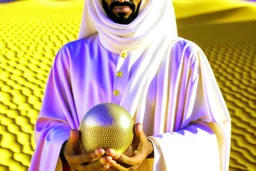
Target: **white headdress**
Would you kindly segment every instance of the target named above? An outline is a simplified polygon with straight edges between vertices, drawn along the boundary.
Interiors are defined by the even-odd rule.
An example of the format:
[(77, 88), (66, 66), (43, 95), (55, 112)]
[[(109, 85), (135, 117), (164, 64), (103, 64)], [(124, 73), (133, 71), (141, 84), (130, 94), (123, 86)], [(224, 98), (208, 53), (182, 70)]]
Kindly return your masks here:
[(159, 1), (153, 0), (142, 0), (138, 16), (136, 18), (134, 21), (127, 25), (119, 24), (114, 22), (108, 17), (103, 8), (101, 0), (85, 0), (85, 5), (82, 19), (80, 32), (79, 35), (79, 39), (83, 38), (88, 37), (94, 34), (99, 33), (100, 42), (105, 48), (115, 53), (119, 53), (123, 50), (132, 50), (138, 48), (144, 48), (151, 42), (156, 39), (165, 39), (165, 37), (169, 37), (173, 39), (177, 37), (177, 30), (175, 16), (173, 6), (171, 0), (163, 0)]

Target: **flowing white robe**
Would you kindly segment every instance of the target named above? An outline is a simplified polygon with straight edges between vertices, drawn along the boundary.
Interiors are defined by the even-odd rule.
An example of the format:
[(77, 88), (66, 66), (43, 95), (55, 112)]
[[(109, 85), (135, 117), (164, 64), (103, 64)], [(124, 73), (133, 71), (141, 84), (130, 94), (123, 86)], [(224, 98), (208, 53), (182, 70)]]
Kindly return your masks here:
[[(197, 45), (187, 40), (178, 38), (171, 43), (165, 57), (160, 57), (154, 52), (154, 59), (160, 59), (157, 64), (146, 57), (144, 49), (127, 51), (127, 58), (122, 58), (120, 54), (109, 51), (100, 43), (98, 33), (96, 35), (69, 43), (60, 50), (54, 61), (45, 92), (42, 108), (35, 127), (36, 148), (30, 166), (31, 171), (59, 170), (62, 162), (57, 163), (62, 143), (68, 139), (70, 130), (79, 128), (80, 122), (86, 112), (96, 104), (108, 102), (119, 104), (129, 112), (136, 122), (141, 122), (145, 133), (154, 145), (154, 159), (147, 159), (143, 162), (139, 171), (221, 171), (227, 171), (229, 162), (230, 138), (230, 118), (226, 106), (206, 57)], [(123, 73), (122, 77), (115, 76), (118, 71)], [(120, 93), (117, 97), (113, 93), (117, 89)]]

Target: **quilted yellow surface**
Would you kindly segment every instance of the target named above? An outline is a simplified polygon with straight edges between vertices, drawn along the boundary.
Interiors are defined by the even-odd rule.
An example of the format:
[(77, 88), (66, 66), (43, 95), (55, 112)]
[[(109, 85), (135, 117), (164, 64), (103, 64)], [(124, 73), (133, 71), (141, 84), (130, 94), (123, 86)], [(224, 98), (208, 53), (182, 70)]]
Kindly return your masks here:
[[(0, 105), (0, 171), (20, 171), (27, 170), (35, 147), (34, 139), (33, 135), (34, 125), (40, 109), (45, 86), (52, 63), (56, 53), (63, 44), (76, 39), (78, 33), (83, 5), (83, 1), (79, 0), (63, 1), (48, 1), (25, 0), (16, 2), (0, 3)], [(249, 171), (256, 171), (256, 9), (254, 3), (247, 3), (233, 0), (225, 1), (215, 1), (177, 0), (174, 2), (179, 30), (180, 35), (193, 41), (200, 45), (206, 54), (211, 64), (228, 106), (232, 119), (232, 144), (230, 164), (230, 171), (236, 171), (242, 170)]]

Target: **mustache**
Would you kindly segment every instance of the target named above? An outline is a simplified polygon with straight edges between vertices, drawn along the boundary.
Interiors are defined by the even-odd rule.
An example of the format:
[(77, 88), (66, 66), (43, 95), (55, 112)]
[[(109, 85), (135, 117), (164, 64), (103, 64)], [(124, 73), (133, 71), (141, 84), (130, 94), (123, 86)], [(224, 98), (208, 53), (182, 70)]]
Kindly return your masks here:
[(133, 2), (129, 1), (125, 1), (122, 3), (118, 1), (115, 1), (111, 3), (110, 6), (110, 10), (112, 11), (113, 10), (115, 6), (129, 6), (133, 11), (135, 8), (135, 4)]

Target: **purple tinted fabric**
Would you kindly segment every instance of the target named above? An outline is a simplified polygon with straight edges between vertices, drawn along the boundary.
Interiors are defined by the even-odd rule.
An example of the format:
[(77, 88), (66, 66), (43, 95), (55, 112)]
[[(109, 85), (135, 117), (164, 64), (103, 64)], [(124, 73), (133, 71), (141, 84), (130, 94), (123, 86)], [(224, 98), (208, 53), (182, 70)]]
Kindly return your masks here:
[[(190, 163), (191, 168), (205, 169), (205, 166), (213, 162), (216, 168), (221, 168), (220, 164), (226, 165), (223, 168), (227, 167), (229, 153), (230, 119), (224, 102), (210, 67), (206, 58), (198, 46), (193, 43), (183, 39), (179, 39), (174, 42), (167, 53), (168, 55), (154, 68), (156, 72), (148, 76), (144, 86), (140, 89), (135, 85), (139, 85), (140, 81), (144, 79), (144, 75), (136, 75), (141, 68), (145, 68), (147, 62), (142, 50), (128, 52), (127, 58), (122, 58), (117, 54), (108, 51), (100, 45), (97, 35), (86, 39), (82, 39), (65, 45), (59, 52), (56, 57), (50, 73), (41, 110), (35, 127), (36, 149), (31, 162), (30, 170), (55, 170), (61, 147), (64, 141), (68, 139), (70, 129), (79, 129), (80, 122), (86, 112), (92, 107), (100, 103), (110, 102), (118, 104), (124, 107), (129, 112), (136, 122), (142, 122), (145, 133), (154, 144), (155, 158), (151, 170), (177, 170), (175, 163), (179, 163), (183, 160), (178, 154), (183, 154)], [(116, 77), (116, 71), (123, 71), (123, 78)], [(121, 94), (118, 96), (113, 95), (113, 91), (117, 89)], [(133, 103), (135, 97), (140, 99), (137, 103)], [(222, 142), (218, 148), (218, 141)], [(173, 142), (172, 146), (167, 146)], [(198, 154), (196, 158), (194, 153)], [(136, 109), (134, 113), (132, 109)]]

